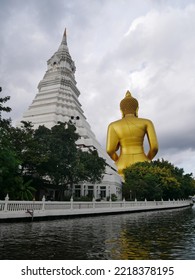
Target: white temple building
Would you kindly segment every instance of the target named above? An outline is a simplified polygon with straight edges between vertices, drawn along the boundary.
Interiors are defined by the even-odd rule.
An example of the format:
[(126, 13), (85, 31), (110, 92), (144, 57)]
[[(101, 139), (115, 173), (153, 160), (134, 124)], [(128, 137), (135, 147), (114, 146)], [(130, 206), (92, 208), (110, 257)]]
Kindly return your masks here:
[(47, 70), (43, 78), (38, 85), (38, 92), (29, 108), (24, 114), (22, 120), (32, 122), (32, 123), (36, 129), (39, 125), (44, 125), (49, 128), (55, 125), (59, 122), (67, 122), (71, 120), (77, 128), (76, 132), (80, 135), (80, 139), (77, 141), (77, 145), (84, 150), (91, 148), (97, 150), (100, 157), (103, 157), (106, 161), (107, 165), (105, 174), (101, 183), (93, 185), (93, 184), (86, 182), (78, 182), (78, 184), (74, 186), (74, 192), (77, 197), (89, 195), (94, 196), (96, 200), (100, 198), (105, 199), (113, 194), (117, 195), (118, 199), (121, 199), (121, 185), (122, 187), (121, 179), (117, 172), (114, 164), (105, 151), (98, 142), (87, 121), (78, 98), (80, 93), (76, 85), (75, 74), (76, 69), (75, 64), (70, 55), (67, 43), (66, 29), (65, 31), (61, 43), (58, 49), (54, 54), (47, 62)]

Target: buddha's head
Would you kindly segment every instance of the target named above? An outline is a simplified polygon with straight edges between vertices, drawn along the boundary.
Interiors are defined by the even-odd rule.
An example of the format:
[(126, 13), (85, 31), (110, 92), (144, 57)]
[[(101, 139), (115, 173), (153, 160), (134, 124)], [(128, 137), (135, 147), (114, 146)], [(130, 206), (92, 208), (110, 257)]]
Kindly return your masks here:
[(137, 118), (138, 114), (139, 105), (137, 100), (130, 95), (132, 94), (128, 91), (127, 91), (124, 99), (122, 99), (120, 103), (120, 107), (123, 117), (128, 114), (134, 114)]

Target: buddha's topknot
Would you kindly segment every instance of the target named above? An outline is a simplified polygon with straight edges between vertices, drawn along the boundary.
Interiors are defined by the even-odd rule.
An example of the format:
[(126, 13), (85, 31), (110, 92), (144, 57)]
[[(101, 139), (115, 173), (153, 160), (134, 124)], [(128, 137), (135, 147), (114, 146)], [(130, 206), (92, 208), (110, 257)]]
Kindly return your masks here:
[(121, 100), (120, 104), (120, 108), (122, 112), (124, 115), (129, 114), (135, 114), (137, 110), (139, 105), (137, 100), (130, 95), (132, 94), (128, 91), (127, 91), (124, 99), (122, 100)]

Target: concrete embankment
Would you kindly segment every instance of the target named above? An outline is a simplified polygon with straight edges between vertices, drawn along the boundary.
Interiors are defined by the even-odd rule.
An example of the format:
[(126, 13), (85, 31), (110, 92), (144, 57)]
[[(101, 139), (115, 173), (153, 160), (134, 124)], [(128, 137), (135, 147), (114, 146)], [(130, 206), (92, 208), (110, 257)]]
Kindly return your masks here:
[(3, 201), (0, 201), (0, 222), (30, 221), (55, 219), (70, 218), (86, 216), (97, 215), (107, 215), (127, 213), (131, 213), (149, 211), (154, 211), (174, 209), (193, 206), (192, 200), (154, 201), (119, 201), (113, 202), (109, 201), (107, 202), (103, 201), (99, 202), (91, 201), (93, 202), (80, 202), (72, 201), (68, 202), (48, 201), (43, 200), (41, 201), (12, 201), (7, 200)]

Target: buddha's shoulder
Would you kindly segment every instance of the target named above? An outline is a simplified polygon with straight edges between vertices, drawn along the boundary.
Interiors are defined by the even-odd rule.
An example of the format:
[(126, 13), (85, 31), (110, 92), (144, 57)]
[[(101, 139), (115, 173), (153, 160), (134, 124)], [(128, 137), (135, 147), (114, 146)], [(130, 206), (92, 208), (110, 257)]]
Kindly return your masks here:
[(153, 126), (153, 122), (151, 120), (144, 118), (136, 118), (135, 123), (134, 121), (134, 125), (136, 123), (138, 125), (146, 127), (150, 127)]
[(109, 126), (116, 126), (122, 123), (123, 121), (123, 119), (119, 119), (115, 121), (114, 121), (109, 124)]
[(152, 123), (152, 121), (148, 119), (144, 118), (136, 118), (136, 121), (139, 122), (148, 123)]
[[(148, 119), (142, 118), (133, 118), (131, 119), (132, 118), (128, 119), (134, 123), (150, 124), (152, 124), (152, 121)], [(125, 122), (129, 120), (127, 119), (124, 118), (117, 120), (110, 123), (109, 126), (110, 126), (114, 127), (119, 126), (123, 123), (127, 123)]]

